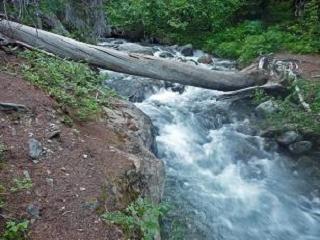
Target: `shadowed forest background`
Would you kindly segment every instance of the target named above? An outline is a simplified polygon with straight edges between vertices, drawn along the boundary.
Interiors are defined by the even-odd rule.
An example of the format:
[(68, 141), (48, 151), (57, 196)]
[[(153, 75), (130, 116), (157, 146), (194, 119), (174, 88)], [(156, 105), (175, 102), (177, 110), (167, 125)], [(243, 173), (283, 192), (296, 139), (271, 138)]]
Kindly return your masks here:
[(247, 63), (257, 56), (271, 52), (286, 51), (294, 53), (316, 53), (320, 51), (320, 42), (319, 38), (320, 30), (320, 3), (316, 0), (269, 0), (265, 1), (259, 0), (168, 0), (111, 0), (107, 1), (101, 0), (76, 1), (72, 0), (44, 0), (38, 1), (30, 0), (5, 1), (1, 0), (0, 12), (7, 13), (10, 18), (18, 19), (24, 23), (53, 31), (62, 34), (71, 36), (80, 40), (94, 41), (99, 37), (115, 36), (128, 38), (135, 41), (141, 40), (164, 43), (184, 44), (189, 43), (221, 57), (237, 59), (242, 63)]

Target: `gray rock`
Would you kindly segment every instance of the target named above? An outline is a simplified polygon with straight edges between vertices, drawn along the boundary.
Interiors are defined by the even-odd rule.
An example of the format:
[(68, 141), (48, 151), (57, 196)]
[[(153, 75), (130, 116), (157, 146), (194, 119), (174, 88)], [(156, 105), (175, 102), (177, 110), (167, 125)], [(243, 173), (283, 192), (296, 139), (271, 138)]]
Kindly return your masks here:
[(141, 102), (153, 94), (157, 92), (160, 88), (165, 87), (165, 83), (162, 81), (156, 81), (151, 79), (138, 77), (124, 74), (109, 72), (109, 79), (105, 81), (105, 85), (113, 89), (120, 95), (127, 98), (132, 102)]
[(278, 135), (281, 134), (281, 130), (280, 130), (277, 128), (270, 127), (261, 131), (260, 136), (266, 138), (274, 138)]
[[(156, 130), (152, 123), (151, 119), (133, 104), (119, 99), (116, 102), (117, 109), (113, 109), (111, 110), (107, 108), (104, 109), (106, 113), (108, 122), (118, 130), (124, 130), (128, 137), (133, 142), (126, 149), (129, 153), (128, 157), (133, 163), (132, 167), (133, 167), (132, 171), (127, 170), (126, 178), (126, 184), (130, 185), (133, 190), (142, 194), (141, 195), (149, 198), (154, 202), (159, 202), (163, 193), (165, 175), (165, 171), (163, 162), (155, 157), (154, 153), (158, 150), (155, 142)], [(129, 130), (134, 128), (130, 127), (135, 125), (134, 130)]]
[(188, 44), (180, 48), (180, 51), (182, 55), (187, 56), (193, 56), (193, 48), (192, 44)]
[(31, 138), (31, 140), (30, 138), (28, 142), (29, 148), (29, 156), (33, 159), (38, 159), (41, 155), (43, 152), (43, 148), (40, 142), (37, 140), (33, 138)]
[(83, 207), (90, 210), (95, 210), (99, 208), (100, 206), (99, 202), (98, 200), (94, 200), (94, 201), (87, 202), (83, 204)]
[(282, 145), (284, 145), (286, 146), (291, 144), (297, 141), (300, 141), (302, 138), (302, 136), (296, 132), (294, 131), (287, 131), (277, 138), (277, 142)]
[(29, 215), (34, 219), (36, 219), (40, 218), (40, 210), (39, 206), (38, 206), (34, 204), (29, 204), (26, 210)]
[(271, 100), (267, 100), (269, 101), (264, 102), (257, 106), (255, 110), (258, 115), (258, 116), (265, 117), (267, 115), (275, 112), (278, 111), (278, 105), (274, 102)]
[(8, 103), (0, 102), (0, 111), (12, 111), (23, 112), (27, 111), (27, 107), (24, 105), (12, 103)]
[(112, 42), (117, 45), (124, 44), (126, 42), (122, 40), (119, 40)]
[(174, 56), (172, 53), (168, 52), (161, 52), (159, 55), (159, 57), (164, 58), (173, 58)]
[(46, 178), (46, 181), (49, 186), (53, 187), (54, 185), (54, 180), (51, 178)]
[(312, 142), (308, 141), (299, 141), (301, 142), (297, 142), (289, 145), (289, 149), (291, 153), (296, 154), (301, 154), (306, 153), (311, 150), (313, 145)]
[(200, 57), (199, 57), (197, 61), (200, 63), (207, 64), (211, 64), (213, 61), (212, 56), (208, 55), (210, 54), (206, 54), (204, 55)]

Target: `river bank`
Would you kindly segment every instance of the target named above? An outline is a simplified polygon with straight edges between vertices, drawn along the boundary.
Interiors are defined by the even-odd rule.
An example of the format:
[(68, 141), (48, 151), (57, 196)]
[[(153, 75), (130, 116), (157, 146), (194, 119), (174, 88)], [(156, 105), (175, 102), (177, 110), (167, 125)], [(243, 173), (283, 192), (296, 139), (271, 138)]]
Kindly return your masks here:
[[(223, 93), (152, 80), (103, 70), (109, 77), (104, 83), (135, 104), (113, 97), (100, 115), (87, 122), (73, 121), (71, 127), (66, 119), (69, 109), (52, 99), (60, 96), (55, 93), (48, 94), (26, 82), (17, 72), (24, 60), (13, 55), (6, 55), (2, 52), (1, 59), (4, 67), (1, 73), (1, 102), (23, 104), (27, 111), (17, 112), (14, 108), (8, 111), (1, 111), (1, 132), (3, 169), (1, 173), (4, 194), (2, 212), (4, 217), (1, 223), (3, 229), (7, 219), (30, 219), (28, 235), (31, 239), (55, 238), (70, 239), (124, 239), (123, 225), (104, 224), (100, 217), (102, 213), (124, 209), (139, 196), (158, 202), (162, 199), (174, 207), (162, 221), (162, 239), (211, 239), (218, 236), (230, 239), (236, 234), (241, 239), (256, 239), (255, 229), (251, 223), (252, 217), (256, 218), (261, 228), (266, 222), (271, 226), (265, 233), (259, 235), (263, 240), (270, 232), (279, 238), (283, 233), (274, 224), (276, 219), (281, 222), (286, 220), (289, 225), (286, 233), (293, 237), (318, 236), (314, 223), (310, 219), (310, 230), (303, 230), (300, 222), (306, 220), (303, 213), (312, 219), (319, 209), (317, 205), (320, 167), (317, 161), (319, 149), (319, 135), (301, 132), (291, 127), (271, 128), (267, 125), (262, 126), (264, 110), (253, 98), (225, 98)], [(211, 69), (236, 72), (236, 62), (216, 58), (187, 46), (143, 46), (116, 39), (112, 39), (100, 45), (131, 52), (146, 53)], [(302, 76), (315, 76), (320, 68), (317, 56), (276, 55), (276, 58), (300, 63)], [(272, 203), (265, 208), (273, 209), (276, 218), (271, 218), (261, 205), (267, 199)], [(292, 152), (292, 146), (301, 144), (308, 147), (301, 152)], [(295, 225), (292, 217), (287, 214), (289, 210), (295, 212), (294, 217), (301, 220)], [(279, 187), (273, 187), (274, 181), (279, 181)], [(245, 234), (240, 229), (252, 229)], [(164, 176), (165, 167), (167, 172), (166, 181)], [(279, 197), (280, 191), (286, 197)], [(223, 214), (231, 208), (230, 214)], [(18, 187), (18, 191), (9, 190)]]
[[(28, 221), (28, 229), (20, 229), (16, 232), (10, 233), (17, 237), (32, 239), (122, 239), (125, 235), (120, 228), (111, 224), (105, 224), (100, 217), (104, 212), (123, 209), (139, 196), (144, 197), (158, 203), (162, 195), (164, 179), (164, 172), (163, 163), (153, 155), (154, 148), (152, 126), (150, 119), (132, 104), (116, 97), (111, 99), (108, 106), (104, 108), (104, 112), (89, 121), (82, 122), (65, 120), (71, 118), (66, 111), (67, 105), (61, 105), (49, 94), (40, 88), (28, 83), (20, 73), (19, 67), (27, 63), (23, 58), (1, 52), (0, 91), (0, 103), (9, 103), (6, 109), (1, 107), (0, 113), (1, 125), (1, 169), (0, 173), (1, 183), (1, 219), (0, 224), (2, 233), (8, 233), (7, 222), (11, 221), (17, 224)], [(22, 108), (13, 108), (14, 104), (22, 104)]]

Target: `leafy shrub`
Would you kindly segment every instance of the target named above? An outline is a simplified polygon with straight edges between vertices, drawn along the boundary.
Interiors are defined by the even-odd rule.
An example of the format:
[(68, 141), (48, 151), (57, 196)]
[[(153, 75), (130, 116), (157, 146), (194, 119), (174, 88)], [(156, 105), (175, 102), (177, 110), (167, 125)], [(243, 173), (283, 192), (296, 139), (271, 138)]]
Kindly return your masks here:
[(121, 226), (128, 235), (130, 236), (138, 234), (145, 240), (152, 240), (155, 235), (159, 233), (159, 226), (158, 222), (160, 217), (167, 213), (168, 209), (166, 205), (162, 204), (158, 205), (153, 204), (148, 201), (141, 198), (139, 198), (131, 204), (123, 211), (112, 212), (108, 212), (102, 215), (102, 218), (107, 222)]
[(54, 97), (64, 110), (78, 120), (87, 120), (97, 115), (101, 112), (101, 108), (108, 105), (108, 100), (116, 94), (112, 91), (102, 87), (103, 77), (92, 71), (87, 64), (69, 61), (56, 57), (50, 57), (44, 54), (38, 52), (26, 51), (22, 56), (27, 59), (27, 64), (23, 65), (22, 70), (24, 77), (31, 82), (48, 92), (52, 96)]
[[(279, 128), (283, 128), (283, 126), (288, 125), (300, 131), (311, 131), (316, 133), (320, 133), (320, 83), (315, 81), (314, 82), (300, 79), (297, 83), (300, 89), (305, 101), (310, 105), (311, 112), (306, 111), (301, 105), (299, 101), (298, 97), (294, 89), (294, 84), (288, 88), (292, 92), (284, 99), (276, 99), (272, 98), (273, 101), (275, 101), (279, 109), (278, 111), (268, 115), (265, 124), (275, 126)], [(255, 94), (254, 100), (258, 104), (267, 100), (271, 98), (259, 90)]]
[(6, 227), (4, 232), (2, 236), (1, 235), (0, 240), (25, 240), (26, 238), (26, 232), (28, 228), (29, 223), (30, 222), (26, 220), (19, 223), (18, 223), (14, 221), (10, 221), (6, 223)]
[(281, 26), (266, 27), (259, 21), (247, 21), (237, 26), (229, 28), (221, 32), (212, 35), (206, 40), (205, 49), (208, 51), (213, 52), (222, 57), (237, 59), (243, 63), (247, 63), (258, 56), (282, 50), (288, 50), (295, 53), (303, 53), (320, 52), (320, 40), (315, 36), (311, 36), (307, 35), (301, 30), (299, 25), (294, 25), (290, 28), (286, 30)]
[(150, 35), (163, 37), (164, 35), (179, 36), (197, 35), (202, 32), (211, 31), (215, 29), (221, 29), (237, 10), (242, 5), (242, 1), (238, 0), (224, 0), (226, 1), (210, 0), (201, 1), (195, 0), (172, 0), (168, 1), (160, 0), (152, 0), (148, 1), (142, 0), (115, 0), (107, 4), (106, 11), (111, 20), (114, 25), (133, 30), (139, 25), (142, 25), (146, 33)]

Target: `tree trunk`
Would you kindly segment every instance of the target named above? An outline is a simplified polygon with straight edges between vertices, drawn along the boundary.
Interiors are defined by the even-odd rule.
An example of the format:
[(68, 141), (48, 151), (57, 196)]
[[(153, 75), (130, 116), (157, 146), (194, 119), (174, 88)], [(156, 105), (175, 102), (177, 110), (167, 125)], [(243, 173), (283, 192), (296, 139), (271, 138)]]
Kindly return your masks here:
[(105, 37), (111, 35), (111, 29), (107, 22), (107, 18), (104, 9), (104, 0), (70, 0), (65, 3), (65, 12), (64, 16), (63, 23), (65, 23), (69, 26), (78, 31), (83, 32), (88, 35), (87, 38), (90, 39), (95, 39), (99, 37)]
[(214, 71), (187, 64), (139, 54), (130, 54), (111, 49), (83, 43), (75, 40), (45, 31), (27, 26), (15, 22), (4, 20), (0, 20), (0, 33), (10, 38), (24, 43), (33, 47), (41, 49), (64, 58), (72, 59), (76, 61), (84, 61), (88, 63), (108, 70), (157, 79), (193, 86), (224, 91), (235, 90), (257, 85), (263, 85), (266, 81), (266, 77), (258, 72), (254, 71), (250, 73), (232, 73), (228, 72)]

